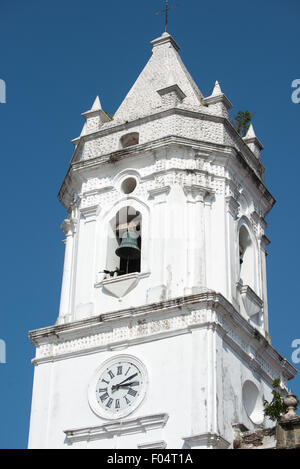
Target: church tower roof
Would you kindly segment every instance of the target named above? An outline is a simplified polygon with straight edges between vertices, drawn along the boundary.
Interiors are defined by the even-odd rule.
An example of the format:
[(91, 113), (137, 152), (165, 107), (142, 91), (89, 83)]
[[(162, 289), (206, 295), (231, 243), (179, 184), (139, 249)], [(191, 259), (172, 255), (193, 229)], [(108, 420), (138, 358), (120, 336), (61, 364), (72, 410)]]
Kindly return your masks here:
[(201, 92), (183, 63), (178, 52), (179, 47), (175, 41), (169, 33), (165, 32), (158, 38), (151, 42), (153, 48), (151, 57), (117, 111), (114, 116), (114, 120), (125, 121), (151, 114), (153, 112), (157, 112), (158, 108), (162, 106), (162, 100), (159, 91), (171, 87), (177, 86), (181, 91), (185, 105), (193, 107), (202, 107), (201, 101), (203, 97)]

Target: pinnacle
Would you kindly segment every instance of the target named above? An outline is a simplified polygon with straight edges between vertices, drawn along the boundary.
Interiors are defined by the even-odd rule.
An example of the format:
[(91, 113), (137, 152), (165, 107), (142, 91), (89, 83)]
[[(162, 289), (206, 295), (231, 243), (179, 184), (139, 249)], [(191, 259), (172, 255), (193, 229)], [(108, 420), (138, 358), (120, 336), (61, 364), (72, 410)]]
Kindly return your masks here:
[(251, 138), (255, 138), (256, 136), (254, 129), (252, 124), (250, 124), (249, 128), (245, 137), (244, 138), (246, 139)]
[(212, 96), (214, 96), (222, 94), (222, 91), (220, 85), (218, 81), (216, 81), (214, 87), (212, 94)]
[(98, 95), (97, 95), (93, 104), (91, 110), (95, 111), (96, 110), (102, 110), (100, 99)]

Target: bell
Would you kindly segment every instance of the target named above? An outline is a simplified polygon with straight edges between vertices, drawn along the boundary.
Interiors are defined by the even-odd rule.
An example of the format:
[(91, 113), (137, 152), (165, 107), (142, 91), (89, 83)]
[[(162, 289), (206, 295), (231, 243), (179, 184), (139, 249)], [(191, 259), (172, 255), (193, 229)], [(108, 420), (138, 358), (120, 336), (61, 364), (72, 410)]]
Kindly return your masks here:
[(136, 238), (130, 235), (130, 232), (127, 232), (123, 237), (120, 245), (116, 250), (115, 252), (118, 257), (125, 259), (136, 259), (140, 258), (141, 251), (139, 247), (138, 246)]

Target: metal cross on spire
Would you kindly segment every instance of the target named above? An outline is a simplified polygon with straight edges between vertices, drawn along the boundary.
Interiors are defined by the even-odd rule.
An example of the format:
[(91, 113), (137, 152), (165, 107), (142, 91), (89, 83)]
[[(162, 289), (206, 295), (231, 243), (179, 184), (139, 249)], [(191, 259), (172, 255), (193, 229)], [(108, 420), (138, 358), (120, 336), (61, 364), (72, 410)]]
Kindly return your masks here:
[(177, 4), (176, 4), (169, 6), (169, 1), (167, 0), (165, 0), (165, 9), (162, 10), (156, 13), (157, 14), (161, 14), (165, 13), (165, 32), (167, 32), (168, 20), (168, 12), (172, 9), (178, 6)]

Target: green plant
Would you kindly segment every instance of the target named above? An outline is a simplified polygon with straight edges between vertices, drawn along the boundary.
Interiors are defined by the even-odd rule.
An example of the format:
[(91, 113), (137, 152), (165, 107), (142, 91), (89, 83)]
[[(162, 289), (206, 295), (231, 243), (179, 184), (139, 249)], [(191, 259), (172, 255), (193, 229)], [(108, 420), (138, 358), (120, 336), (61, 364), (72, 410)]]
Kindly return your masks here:
[(232, 122), (233, 125), (237, 131), (241, 136), (245, 136), (250, 126), (251, 121), (254, 115), (254, 113), (250, 113), (247, 109), (246, 111), (239, 110), (237, 114), (234, 118)]
[[(282, 415), (287, 412), (287, 407), (284, 402), (285, 393), (280, 387), (280, 379), (278, 378), (272, 382), (273, 391), (272, 392), (273, 398), (271, 402), (264, 400), (264, 415), (268, 417), (273, 421), (278, 421)], [(300, 401), (297, 399), (299, 406)]]

